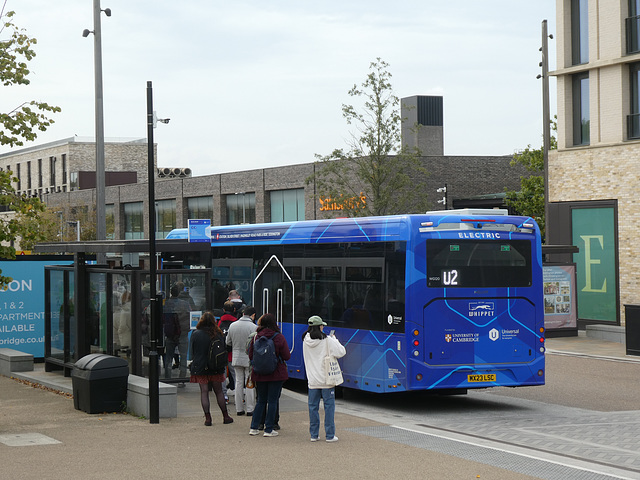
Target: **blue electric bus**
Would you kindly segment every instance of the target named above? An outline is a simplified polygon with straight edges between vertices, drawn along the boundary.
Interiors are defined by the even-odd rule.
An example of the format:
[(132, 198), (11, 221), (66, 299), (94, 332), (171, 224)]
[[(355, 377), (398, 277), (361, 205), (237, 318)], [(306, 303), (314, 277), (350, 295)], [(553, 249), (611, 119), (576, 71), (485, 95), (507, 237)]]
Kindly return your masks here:
[[(210, 227), (213, 290), (233, 287), (260, 312), (274, 313), (291, 349), (291, 358), (287, 363), (291, 378), (305, 379), (301, 337), (310, 315), (320, 315), (346, 348), (348, 354), (341, 359), (345, 387), (374, 392), (442, 390), (461, 394), (474, 387), (543, 385), (545, 380), (545, 358), (541, 245), (539, 228), (532, 218), (506, 215), (504, 210), (465, 211), (455, 210), (423, 214)], [(186, 238), (186, 228), (173, 231), (170, 238)]]

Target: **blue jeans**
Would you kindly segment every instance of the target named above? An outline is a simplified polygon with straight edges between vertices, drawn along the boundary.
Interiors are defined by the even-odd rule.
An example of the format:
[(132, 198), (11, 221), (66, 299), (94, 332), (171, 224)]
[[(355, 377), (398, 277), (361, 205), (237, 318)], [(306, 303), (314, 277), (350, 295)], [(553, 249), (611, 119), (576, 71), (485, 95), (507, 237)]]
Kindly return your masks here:
[(326, 439), (332, 439), (335, 435), (335, 424), (334, 420), (335, 408), (335, 388), (329, 388), (325, 389), (308, 389), (308, 402), (310, 425), (309, 431), (311, 438), (318, 438), (320, 425), (319, 410), (320, 399), (322, 399), (325, 413), (324, 423)]
[(282, 388), (283, 381), (270, 381), (266, 382), (255, 382), (256, 393), (258, 397), (251, 423), (251, 429), (257, 430), (260, 424), (261, 418), (260, 412), (266, 407), (265, 427), (265, 433), (270, 433), (273, 429), (275, 422), (276, 413)]

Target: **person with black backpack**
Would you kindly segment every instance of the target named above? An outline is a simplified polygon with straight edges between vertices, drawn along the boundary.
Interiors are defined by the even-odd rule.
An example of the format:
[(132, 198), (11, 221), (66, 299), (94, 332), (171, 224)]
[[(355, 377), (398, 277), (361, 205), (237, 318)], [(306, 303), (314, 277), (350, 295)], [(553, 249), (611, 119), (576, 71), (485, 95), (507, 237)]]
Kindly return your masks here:
[[(236, 315), (236, 307), (234, 303), (230, 301), (226, 301), (223, 306), (223, 314), (218, 322), (218, 325), (222, 331), (226, 341), (227, 334), (231, 324), (237, 321), (238, 317)], [(228, 395), (228, 390), (235, 391), (235, 370), (231, 367), (227, 367), (225, 382), (223, 382), (223, 391), (227, 404), (229, 400)], [(228, 359), (228, 364), (231, 365), (232, 359), (232, 350), (229, 348)], [(228, 386), (225, 384), (228, 379)]]
[(252, 418), (249, 435), (259, 435), (260, 416), (257, 412), (262, 412), (266, 405), (266, 412), (264, 432), (264, 437), (273, 437), (278, 435), (278, 431), (274, 429), (276, 413), (283, 384), (288, 378), (287, 367), (285, 362), (290, 359), (291, 354), (285, 337), (280, 332), (274, 314), (265, 314), (259, 319), (257, 332), (249, 346), (248, 353), (252, 366), (252, 378), (257, 392), (257, 402)]
[[(222, 383), (225, 379), (224, 374), (226, 367), (226, 347), (222, 332), (215, 322), (215, 317), (211, 311), (204, 311), (190, 339), (190, 352), (192, 352), (193, 360), (190, 366), (191, 372), (190, 383), (199, 383), (201, 398), (201, 403), (205, 416), (205, 426), (212, 426), (212, 420), (210, 410), (209, 392), (211, 388), (215, 393), (218, 405), (223, 415), (223, 424), (233, 423), (233, 419), (229, 416), (222, 388)], [(221, 354), (215, 355), (218, 343), (220, 347)]]

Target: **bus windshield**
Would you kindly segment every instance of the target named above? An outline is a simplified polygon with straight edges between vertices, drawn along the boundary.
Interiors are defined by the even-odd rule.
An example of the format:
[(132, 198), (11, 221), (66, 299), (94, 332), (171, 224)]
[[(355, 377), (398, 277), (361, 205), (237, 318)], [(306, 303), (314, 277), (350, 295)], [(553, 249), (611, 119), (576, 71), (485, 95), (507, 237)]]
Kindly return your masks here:
[(427, 287), (467, 288), (486, 287), (527, 287), (532, 285), (531, 242), (527, 240), (471, 240), (449, 239), (430, 239), (426, 241), (427, 255)]

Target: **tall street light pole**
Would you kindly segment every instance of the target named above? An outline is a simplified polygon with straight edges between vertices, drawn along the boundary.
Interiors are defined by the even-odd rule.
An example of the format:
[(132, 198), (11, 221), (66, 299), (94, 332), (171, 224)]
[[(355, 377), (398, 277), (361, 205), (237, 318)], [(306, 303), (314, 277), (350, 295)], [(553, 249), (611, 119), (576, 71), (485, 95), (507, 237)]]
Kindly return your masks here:
[[(106, 240), (105, 181), (104, 131), (103, 89), (102, 78), (101, 18), (101, 12), (104, 11), (107, 16), (111, 17), (111, 11), (109, 8), (102, 10), (100, 6), (100, 0), (93, 0), (93, 10), (94, 28), (93, 33), (86, 28), (82, 34), (86, 38), (90, 32), (94, 34), (94, 60), (95, 82), (95, 118), (96, 140), (96, 240)], [(98, 263), (102, 264), (106, 263), (106, 257), (103, 252), (98, 255)]]
[(156, 250), (155, 233), (156, 229), (155, 212), (155, 196), (154, 181), (155, 177), (154, 146), (153, 130), (154, 126), (152, 81), (147, 81), (147, 122), (148, 144), (148, 222), (150, 274), (150, 308), (151, 314), (150, 335), (149, 374), (149, 402), (150, 423), (155, 424), (159, 423), (159, 374), (158, 337), (160, 328), (159, 321), (159, 309), (161, 305), (157, 298), (156, 285)]
[(162, 348), (159, 341), (162, 329), (161, 324), (162, 295), (158, 295), (156, 286), (157, 268), (156, 248), (155, 181), (156, 172), (154, 150), (154, 135), (153, 131), (158, 122), (168, 123), (170, 119), (158, 119), (153, 109), (153, 96), (152, 81), (147, 81), (147, 122), (148, 144), (148, 212), (149, 256), (150, 262), (149, 271), (151, 320), (150, 325), (149, 383), (149, 411), (150, 423), (155, 424), (159, 423), (159, 356)]
[(543, 87), (543, 153), (544, 175), (544, 203), (545, 225), (545, 243), (549, 243), (549, 219), (548, 215), (549, 195), (549, 186), (548, 161), (550, 146), (550, 125), (549, 86), (548, 63), (548, 39), (553, 37), (548, 35), (547, 26), (547, 20), (542, 20), (542, 45), (540, 49), (542, 53), (542, 60), (540, 64), (542, 71), (541, 75)]

